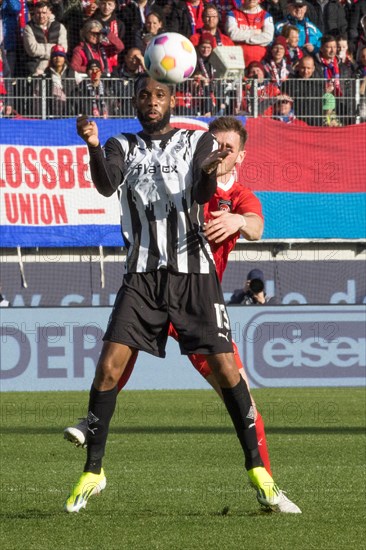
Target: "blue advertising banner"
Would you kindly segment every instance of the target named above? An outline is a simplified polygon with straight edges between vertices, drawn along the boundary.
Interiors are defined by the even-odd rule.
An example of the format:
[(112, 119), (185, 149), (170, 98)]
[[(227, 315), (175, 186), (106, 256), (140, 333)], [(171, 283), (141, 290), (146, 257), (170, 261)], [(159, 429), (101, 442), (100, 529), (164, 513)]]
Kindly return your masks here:
[[(366, 381), (366, 361), (365, 306), (330, 306), (228, 307), (233, 337), (237, 345), (252, 386), (261, 387), (364, 386)], [(102, 338), (110, 312), (110, 308), (71, 308), (23, 308), (20, 316), (17, 308), (7, 308), (2, 311), (0, 389), (6, 391), (89, 390), (102, 344)], [(188, 389), (209, 388), (208, 384), (195, 370), (186, 357), (181, 356), (177, 342), (169, 337), (166, 358), (162, 360), (145, 353), (140, 353), (133, 373), (126, 389)]]

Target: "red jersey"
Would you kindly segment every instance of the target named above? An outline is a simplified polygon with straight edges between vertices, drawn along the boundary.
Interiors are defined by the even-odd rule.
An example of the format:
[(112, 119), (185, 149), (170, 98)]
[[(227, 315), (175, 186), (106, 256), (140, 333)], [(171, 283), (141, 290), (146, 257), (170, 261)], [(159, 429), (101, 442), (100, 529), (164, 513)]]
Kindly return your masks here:
[[(212, 35), (214, 39), (214, 49), (218, 46), (234, 46), (234, 43), (228, 36), (224, 34), (219, 30), (217, 30), (215, 34), (216, 35)], [(190, 37), (190, 40), (195, 47), (198, 46), (202, 35), (202, 32), (208, 32), (210, 31), (206, 31), (202, 28), (197, 32)]]
[[(217, 189), (210, 201), (205, 206), (205, 220), (213, 219), (209, 212), (222, 210), (236, 214), (254, 213), (263, 218), (261, 203), (251, 190), (240, 183), (232, 176), (229, 181), (225, 184), (218, 182)], [(229, 237), (224, 241), (216, 244), (211, 242), (210, 245), (215, 260), (216, 268), (220, 281), (222, 281), (223, 276), (228, 260), (229, 253), (232, 251), (240, 235), (239, 231)]]
[[(246, 68), (252, 61), (261, 62), (266, 54), (266, 48), (273, 40), (274, 29), (272, 16), (267, 12), (258, 7), (255, 12), (244, 10), (235, 9), (228, 13), (226, 23), (226, 34), (233, 40), (235, 44), (242, 47), (245, 61)], [(261, 30), (259, 34), (253, 33), (257, 30)]]

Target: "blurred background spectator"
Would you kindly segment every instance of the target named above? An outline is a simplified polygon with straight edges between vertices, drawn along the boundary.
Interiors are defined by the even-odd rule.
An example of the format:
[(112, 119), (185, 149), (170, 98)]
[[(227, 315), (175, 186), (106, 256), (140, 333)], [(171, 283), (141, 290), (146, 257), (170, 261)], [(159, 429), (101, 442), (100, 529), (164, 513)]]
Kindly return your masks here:
[(245, 72), (246, 76), (244, 81), (242, 110), (243, 114), (254, 114), (254, 104), (257, 97), (258, 113), (260, 115), (267, 114), (266, 112), (272, 103), (271, 99), (280, 93), (277, 85), (265, 78), (265, 70), (263, 64), (255, 61), (250, 63)]
[(322, 98), (324, 91), (324, 82), (315, 77), (315, 63), (313, 57), (309, 55), (306, 55), (300, 59), (296, 67), (294, 74), (283, 84), (282, 91), (293, 98), (294, 102), (294, 110), (298, 119), (302, 120), (311, 126), (320, 126), (322, 123)]
[(261, 3), (262, 8), (266, 11), (272, 16), (274, 23), (281, 21), (287, 13), (287, 0), (263, 0)]
[(19, 37), (19, 31), (18, 18), (21, 8), (21, 4), (19, 0), (0, 0), (1, 9), (2, 31), (2, 38), (0, 39), (0, 43), (2, 47), (2, 63), (3, 65), (2, 72), (5, 77), (11, 77), (15, 76), (16, 57), (17, 47), (17, 40)]
[(49, 63), (51, 50), (53, 46), (57, 44), (62, 46), (66, 52), (68, 47), (66, 29), (63, 24), (55, 20), (55, 16), (51, 12), (48, 3), (42, 1), (35, 4), (31, 20), (27, 23), (24, 29), (23, 38), (24, 47), (27, 55), (26, 62), (26, 74), (30, 76), (35, 76), (43, 74)]
[(136, 47), (132, 47), (127, 51), (123, 57), (123, 60), (119, 67), (113, 70), (112, 77), (116, 78), (127, 79), (134, 79), (145, 70), (144, 57), (140, 49)]
[(278, 36), (273, 43), (273, 45), (268, 48), (268, 52), (263, 64), (265, 72), (265, 77), (267, 78), (277, 86), (280, 91), (283, 83), (293, 72), (291, 65), (287, 61), (287, 43), (286, 38), (282, 36)]
[(247, 276), (242, 289), (236, 289), (227, 303), (227, 305), (274, 305), (278, 303), (276, 296), (268, 296), (265, 291), (264, 274), (260, 269), (252, 269), (247, 275)]
[(214, 37), (214, 41), (213, 46), (215, 49), (218, 46), (233, 46), (234, 42), (226, 35), (219, 29), (219, 11), (217, 7), (213, 4), (207, 4), (203, 11), (202, 17), (203, 23), (203, 27), (190, 37), (191, 42), (196, 46), (199, 44), (199, 41), (202, 34), (208, 32)]
[(97, 9), (96, 0), (64, 0), (64, 12), (62, 22), (67, 30), (68, 45), (70, 54), (71, 54), (80, 41), (80, 36), (81, 30), (85, 22), (94, 14)]
[(334, 89), (328, 88), (326, 93), (322, 96), (323, 122), (323, 126), (332, 127), (339, 127), (343, 125), (337, 116), (336, 109), (336, 99), (332, 92)]
[(282, 94), (275, 97), (273, 105), (272, 115), (272, 119), (285, 123), (290, 124), (301, 125), (306, 126), (306, 123), (296, 118), (294, 110), (294, 103), (293, 99), (289, 95)]
[(357, 53), (360, 47), (365, 44), (366, 46), (366, 0), (358, 0), (357, 2), (353, 2), (351, 7), (349, 20), (348, 35), (350, 44), (350, 48), (357, 58)]
[[(124, 47), (125, 26), (123, 22), (117, 18), (116, 14), (117, 0), (97, 0), (98, 9), (93, 14), (92, 19), (100, 21), (103, 27), (102, 30), (102, 44), (107, 56), (109, 73), (111, 73), (114, 68), (118, 66), (120, 60), (118, 54), (123, 51)], [(117, 38), (118, 41), (114, 39), (110, 40), (112, 36)]]
[(299, 41), (298, 46), (308, 52), (306, 53), (315, 53), (319, 50), (322, 33), (310, 19), (306, 16), (308, 7), (308, 5), (305, 0), (288, 0), (288, 4), (287, 8), (289, 13), (284, 19), (275, 25), (275, 31), (276, 35), (281, 34), (284, 26), (289, 24), (295, 26), (299, 29)]
[(154, 6), (155, 7), (157, 6), (161, 8), (166, 24), (166, 30), (170, 32), (176, 32), (184, 35), (185, 36), (190, 37), (191, 33), (191, 27), (189, 21), (185, 2), (182, 0), (156, 0)]
[(353, 74), (355, 67), (354, 57), (349, 48), (348, 40), (347, 35), (338, 35), (337, 40), (337, 58), (345, 64), (349, 66)]
[[(88, 61), (95, 59), (99, 61), (102, 68), (103, 74), (109, 76), (113, 69), (116, 54), (118, 54), (124, 49), (124, 45), (118, 37), (110, 31), (105, 31), (101, 22), (95, 19), (88, 19), (83, 26), (81, 33), (82, 40), (79, 45), (74, 48), (71, 61), (71, 66), (77, 73), (86, 73), (86, 69)], [(108, 38), (107, 50), (104, 42), (104, 36)]]
[(360, 102), (358, 108), (358, 113), (360, 117), (361, 122), (366, 122), (366, 44), (359, 52), (357, 68), (356, 69), (356, 76), (361, 79), (360, 86)]
[[(354, 74), (353, 68), (339, 60), (336, 55), (337, 51), (337, 43), (335, 37), (331, 35), (324, 35), (321, 40), (321, 45), (319, 53), (315, 57), (315, 74), (320, 78), (324, 78), (326, 82), (325, 87), (325, 93), (333, 95), (336, 100), (336, 104), (335, 113), (344, 119), (344, 123), (352, 123), (355, 108), (352, 102), (352, 78)], [(330, 105), (331, 98), (327, 95), (327, 104)]]
[(193, 114), (210, 117), (214, 114), (216, 107), (216, 99), (213, 79), (215, 78), (215, 70), (210, 61), (210, 57), (214, 46), (214, 38), (212, 34), (208, 32), (205, 32), (201, 34), (198, 46), (196, 47), (197, 55), (197, 62), (196, 69), (193, 76), (192, 89), (192, 94), (193, 100), (192, 104)]
[(286, 40), (287, 44), (286, 49), (286, 57), (287, 63), (294, 67), (295, 67), (298, 62), (304, 55), (303, 49), (299, 47), (299, 30), (296, 26), (292, 25), (285, 25), (283, 28), (280, 36), (283, 36)]
[(96, 59), (91, 59), (86, 66), (87, 78), (83, 79), (79, 85), (76, 91), (75, 105), (74, 110), (76, 114), (83, 114), (97, 118), (98, 117), (107, 118), (111, 115), (115, 116), (120, 114), (120, 100), (118, 94), (116, 94), (111, 81), (107, 78), (102, 78), (102, 67), (100, 61)]
[(154, 6), (151, 12), (147, 15), (145, 23), (142, 29), (138, 30), (134, 41), (134, 45), (141, 50), (142, 53), (144, 53), (148, 44), (154, 36), (165, 31), (165, 21), (162, 13), (159, 9)]
[(266, 47), (272, 42), (274, 34), (274, 29), (272, 16), (267, 12), (261, 8), (259, 0), (244, 0), (239, 9), (234, 9), (228, 13), (226, 20), (226, 33), (236, 45), (242, 46), (246, 67), (253, 61), (262, 61), (266, 54)]
[(146, 21), (147, 16), (153, 8), (154, 4), (154, 0), (137, 0), (135, 1), (123, 2), (120, 7), (119, 16), (125, 26), (125, 39), (124, 41), (126, 49), (136, 46), (135, 40), (138, 33), (142, 31)]
[(189, 37), (194, 34), (198, 32), (202, 29), (203, 25), (203, 21), (202, 17), (205, 4), (204, 0), (184, 0), (185, 8), (186, 9), (182, 9), (183, 15), (188, 21), (190, 29), (185, 32), (187, 32), (186, 36)]
[(306, 0), (308, 6), (307, 15), (314, 25), (319, 29), (322, 34), (331, 34), (337, 36), (347, 32), (347, 21), (344, 7), (339, 0)]
[(144, 63), (144, 58), (140, 49), (136, 47), (131, 47), (125, 54), (122, 62), (120, 66), (114, 70), (111, 77), (120, 79), (116, 82), (113, 82), (113, 87), (116, 93), (116, 97), (120, 98), (120, 114), (123, 116), (128, 116), (132, 117), (135, 116), (134, 108), (131, 103), (130, 99), (134, 94), (134, 79), (145, 70)]
[(74, 114), (72, 107), (76, 83), (75, 80), (75, 72), (69, 65), (66, 52), (63, 47), (57, 45), (52, 48), (50, 56), (50, 61), (49, 65), (45, 71), (44, 76), (50, 79), (47, 83), (47, 114), (51, 117), (56, 117), (69, 116)]

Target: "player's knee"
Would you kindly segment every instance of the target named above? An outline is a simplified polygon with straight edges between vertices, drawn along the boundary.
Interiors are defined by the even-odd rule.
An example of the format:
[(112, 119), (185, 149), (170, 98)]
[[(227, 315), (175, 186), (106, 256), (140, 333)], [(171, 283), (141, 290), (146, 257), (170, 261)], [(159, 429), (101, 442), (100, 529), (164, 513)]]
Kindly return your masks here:
[(210, 367), (214, 373), (217, 380), (221, 387), (225, 387), (229, 386), (231, 387), (237, 384), (240, 379), (240, 375), (234, 359), (234, 354), (218, 354), (216, 355), (212, 355), (208, 361)]
[(122, 373), (122, 368), (116, 366), (111, 363), (107, 362), (100, 362), (97, 367), (95, 378), (96, 386), (111, 389), (117, 384), (120, 377)]

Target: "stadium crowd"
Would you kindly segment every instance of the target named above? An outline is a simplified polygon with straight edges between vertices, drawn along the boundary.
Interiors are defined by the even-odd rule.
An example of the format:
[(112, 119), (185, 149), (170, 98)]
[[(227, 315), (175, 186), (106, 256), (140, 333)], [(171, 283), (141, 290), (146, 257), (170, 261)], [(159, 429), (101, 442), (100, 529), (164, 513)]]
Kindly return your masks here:
[[(252, 116), (268, 116), (285, 123), (325, 126), (338, 126), (366, 120), (366, 0), (213, 0), (207, 3), (202, 0), (51, 0), (45, 1), (1, 0), (0, 38), (0, 117), (66, 117), (84, 113), (94, 117), (133, 116), (130, 104), (134, 78), (144, 70), (143, 52), (153, 36), (164, 31), (178, 32), (189, 38), (197, 50), (197, 66), (192, 79), (178, 86), (176, 114), (188, 116), (206, 116), (241, 114)], [(245, 62), (245, 73), (235, 80), (218, 78), (211, 56), (216, 47), (241, 46)]]

